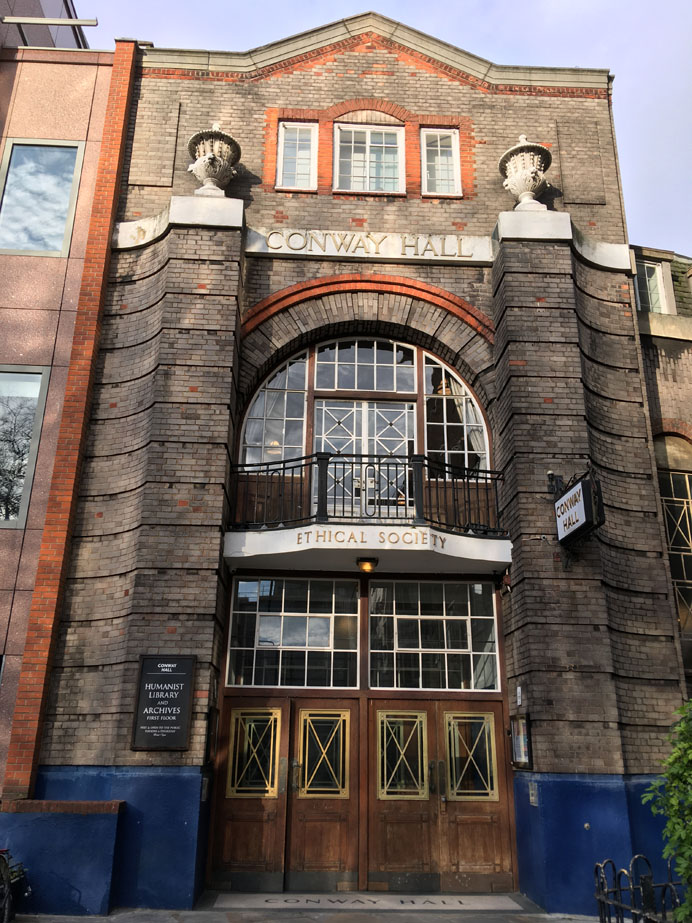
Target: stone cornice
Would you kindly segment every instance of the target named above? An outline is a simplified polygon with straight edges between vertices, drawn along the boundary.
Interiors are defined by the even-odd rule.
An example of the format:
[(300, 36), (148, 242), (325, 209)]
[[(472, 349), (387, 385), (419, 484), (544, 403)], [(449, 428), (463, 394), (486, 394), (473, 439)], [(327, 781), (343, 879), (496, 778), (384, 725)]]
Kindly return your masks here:
[(498, 65), (376, 13), (370, 12), (348, 18), (245, 52), (223, 52), (200, 50), (185, 50), (142, 47), (142, 65), (144, 69), (198, 70), (247, 76), (268, 69), (275, 69), (292, 60), (316, 56), (324, 49), (350, 42), (359, 36), (370, 34), (409, 50), (446, 68), (463, 73), (481, 88), (492, 89), (510, 86), (556, 88), (566, 88), (607, 92), (610, 80), (609, 70), (592, 69), (512, 66)]

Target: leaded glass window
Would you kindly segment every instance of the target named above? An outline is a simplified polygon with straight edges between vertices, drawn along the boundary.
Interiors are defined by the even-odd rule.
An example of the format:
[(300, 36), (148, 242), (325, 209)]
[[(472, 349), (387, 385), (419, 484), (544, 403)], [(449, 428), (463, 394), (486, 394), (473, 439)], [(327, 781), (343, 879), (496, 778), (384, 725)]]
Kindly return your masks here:
[(321, 710), (317, 711), (300, 709), (300, 738), (299, 742), (300, 768), (298, 796), (302, 798), (318, 797), (323, 798), (349, 798), (348, 762), (349, 758), (349, 711)]
[(440, 363), (430, 356), (425, 356), (425, 386), (426, 448), (430, 462), (437, 461), (459, 467), (487, 469), (488, 450), (485, 427), (478, 405), (462, 382)]
[(427, 716), (424, 712), (378, 711), (377, 717), (378, 721), (378, 799), (383, 800), (397, 799), (414, 800), (425, 800), (428, 796)]
[(281, 718), (280, 709), (233, 709), (231, 715), (231, 736), (227, 797), (276, 797), (278, 792), (277, 773)]
[(692, 686), (692, 472), (665, 470), (659, 469), (658, 473), (668, 544), (669, 559), (675, 594), (681, 634), (683, 658), (688, 684)]
[(494, 718), (492, 714), (467, 714), (445, 713), (445, 725), (447, 737), (447, 786), (448, 798), (453, 801), (472, 800), (498, 800), (496, 759), (495, 752)]
[(243, 461), (250, 464), (296, 458), (304, 454), (305, 428), (306, 378), (307, 355), (302, 353), (281, 367), (257, 394), (250, 406), (245, 427)]
[[(383, 456), (402, 456), (422, 452), (428, 455), (433, 475), (446, 477), (446, 466), (487, 470), (489, 463), (487, 432), (480, 407), (466, 385), (445, 365), (424, 351), (395, 341), (365, 338), (347, 338), (323, 343), (295, 357), (275, 371), (253, 398), (246, 416), (240, 462), (248, 464), (267, 463), (299, 458), (317, 451), (328, 451), (335, 455), (357, 454)], [(313, 437), (307, 445), (308, 419), (313, 421)], [(424, 421), (418, 420), (418, 406), (424, 408)], [(314, 366), (314, 377), (306, 372)]]

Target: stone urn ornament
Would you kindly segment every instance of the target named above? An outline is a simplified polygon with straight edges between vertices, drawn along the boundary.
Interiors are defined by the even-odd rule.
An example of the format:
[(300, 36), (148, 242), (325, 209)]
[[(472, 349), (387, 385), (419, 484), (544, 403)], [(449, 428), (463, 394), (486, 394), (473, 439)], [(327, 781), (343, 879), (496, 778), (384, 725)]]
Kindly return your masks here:
[(236, 140), (221, 130), (221, 125), (217, 121), (211, 128), (195, 133), (188, 142), (188, 150), (195, 163), (188, 165), (188, 169), (203, 186), (195, 191), (196, 195), (223, 197), (226, 185), (237, 173), (235, 166), (241, 155), (241, 149)]
[(526, 135), (520, 135), (518, 144), (506, 151), (499, 160), (499, 171), (504, 178), (503, 187), (518, 199), (515, 210), (545, 210), (547, 206), (535, 200), (537, 196), (550, 186), (546, 181), (544, 175), (552, 163), (552, 156), (548, 148), (540, 144), (528, 141)]

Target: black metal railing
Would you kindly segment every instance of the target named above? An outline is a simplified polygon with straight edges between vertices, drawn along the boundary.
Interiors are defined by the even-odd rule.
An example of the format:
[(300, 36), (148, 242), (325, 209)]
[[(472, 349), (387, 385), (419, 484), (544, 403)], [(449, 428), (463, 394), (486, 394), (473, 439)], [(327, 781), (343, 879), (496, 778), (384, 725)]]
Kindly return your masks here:
[(484, 535), (505, 535), (499, 521), (497, 486), (500, 474), (488, 470), (458, 468), (422, 455), (398, 456), (335, 455), (324, 452), (288, 460), (235, 466), (233, 474), (236, 488), (232, 529), (241, 530), (288, 527), (311, 522), (356, 522), (429, 524), (443, 530)]
[(598, 905), (600, 923), (654, 923), (666, 923), (673, 918), (673, 910), (681, 905), (680, 890), (680, 881), (674, 881), (671, 861), (667, 865), (667, 881), (655, 883), (651, 864), (644, 855), (638, 854), (632, 859), (628, 869), (618, 869), (611, 858), (595, 865), (595, 895)]

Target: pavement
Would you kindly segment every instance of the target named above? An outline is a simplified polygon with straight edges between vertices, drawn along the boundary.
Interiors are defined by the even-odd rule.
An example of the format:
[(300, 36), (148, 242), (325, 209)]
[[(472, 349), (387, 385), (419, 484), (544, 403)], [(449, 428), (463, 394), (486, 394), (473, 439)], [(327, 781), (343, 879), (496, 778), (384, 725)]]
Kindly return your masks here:
[(597, 923), (597, 916), (586, 916), (547, 914), (521, 894), (495, 895), (428, 895), (382, 894), (374, 892), (339, 894), (281, 894), (245, 895), (234, 893), (205, 892), (194, 909), (189, 911), (130, 909), (116, 909), (108, 916), (90, 916), (16, 915), (16, 923), (88, 923), (380, 923), (385, 918), (387, 923), (518, 923)]

